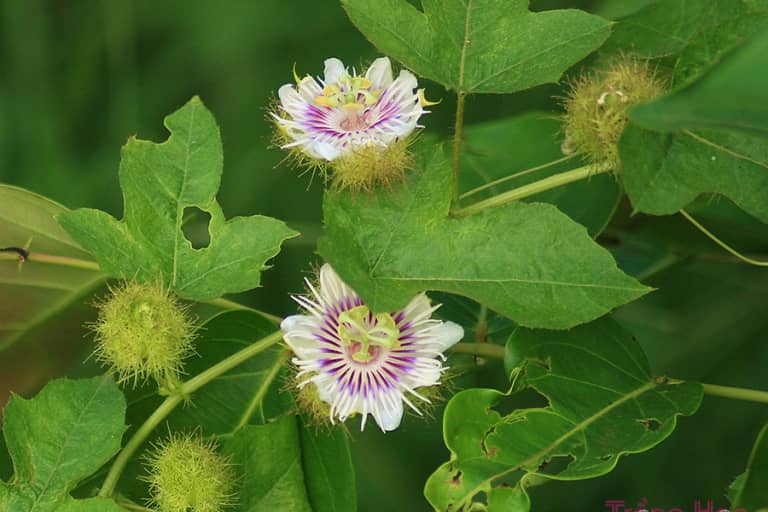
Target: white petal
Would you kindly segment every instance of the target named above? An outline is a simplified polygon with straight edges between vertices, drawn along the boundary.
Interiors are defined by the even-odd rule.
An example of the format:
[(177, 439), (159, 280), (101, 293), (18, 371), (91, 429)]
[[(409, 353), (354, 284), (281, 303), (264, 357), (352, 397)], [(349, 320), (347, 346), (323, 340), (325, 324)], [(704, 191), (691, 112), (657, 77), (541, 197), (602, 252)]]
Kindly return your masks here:
[(398, 396), (394, 397), (389, 395), (390, 400), (384, 400), (383, 395), (380, 399), (379, 407), (373, 413), (374, 418), (383, 432), (393, 431), (400, 425), (403, 415), (403, 406), (401, 398)]
[(418, 88), (418, 83), (416, 77), (410, 72), (406, 70), (401, 70), (397, 79), (393, 82), (391, 87), (398, 90), (400, 92), (409, 92), (414, 95), (414, 90)]
[(390, 86), (393, 81), (393, 77), (391, 63), (388, 57), (383, 57), (375, 60), (366, 72), (366, 76), (372, 83), (374, 89), (384, 89)]
[(336, 272), (330, 265), (326, 263), (320, 268), (320, 293), (324, 301), (329, 305), (337, 304), (348, 297), (351, 299), (355, 299), (357, 295), (350, 287), (345, 284)]
[(329, 84), (334, 83), (339, 81), (342, 76), (347, 72), (341, 60), (337, 58), (330, 58), (325, 60), (324, 79), (325, 84)]
[(453, 322), (447, 321), (429, 328), (429, 341), (437, 345), (442, 353), (443, 352), (461, 340), (464, 336), (464, 331), (461, 326)]
[(315, 141), (311, 146), (311, 151), (315, 154), (311, 155), (329, 161), (333, 161), (341, 155), (341, 151), (335, 146), (331, 144), (324, 142), (319, 141)]
[(430, 317), (435, 308), (433, 308), (429, 299), (425, 293), (420, 293), (412, 299), (404, 309), (405, 317), (404, 321), (409, 321), (413, 322)]
[(299, 82), (298, 86), (298, 90), (300, 95), (305, 101), (310, 102), (314, 100), (318, 96), (322, 95), (322, 89), (315, 79), (309, 76), (307, 76)]

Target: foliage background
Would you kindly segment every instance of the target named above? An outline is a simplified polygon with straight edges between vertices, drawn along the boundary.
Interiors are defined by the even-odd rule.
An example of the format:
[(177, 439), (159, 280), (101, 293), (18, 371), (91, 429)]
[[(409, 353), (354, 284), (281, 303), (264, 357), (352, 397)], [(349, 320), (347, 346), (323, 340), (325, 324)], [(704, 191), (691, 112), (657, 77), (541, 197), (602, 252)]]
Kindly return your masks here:
[[(284, 155), (270, 146), (271, 125), (265, 120), (267, 108), (278, 86), (290, 80), (294, 62), (299, 73), (321, 74), (323, 59), (333, 55), (353, 64), (368, 62), (377, 55), (334, 1), (291, 0), (229, 1), (214, 6), (209, 2), (3, 0), (0, 11), (0, 182), (23, 186), (72, 207), (93, 206), (120, 217), (122, 203), (116, 175), (120, 147), (132, 133), (151, 140), (165, 139), (158, 120), (198, 93), (216, 116), (223, 132), (225, 168), (219, 200), (228, 216), (261, 213), (282, 219), (304, 235), (288, 242), (264, 278), (264, 287), (241, 300), (279, 315), (295, 311), (287, 293), (302, 290), (301, 280), (317, 259), (313, 252), (320, 230), (320, 184), (278, 165)], [(734, 263), (688, 258), (648, 280), (656, 292), (619, 310), (617, 318), (639, 338), (657, 372), (719, 384), (766, 388), (768, 275), (763, 271)], [(551, 511), (564, 504), (575, 510), (595, 510), (605, 499), (625, 499), (629, 507), (647, 495), (653, 505), (692, 507), (694, 498), (724, 504), (723, 494), (732, 477), (743, 470), (754, 438), (768, 417), (765, 406), (707, 397), (697, 416), (682, 419), (673, 437), (652, 451), (622, 459), (616, 471), (601, 479), (541, 487), (530, 494), (538, 509)], [(385, 436), (372, 427), (362, 435), (351, 428), (361, 510), (427, 510), (422, 490), (425, 479), (447, 456), (440, 435), (440, 409), (428, 423), (409, 417), (401, 429)], [(69, 330), (51, 329), (40, 332), (35, 343), (0, 355), (0, 401), (13, 391), (29, 396), (47, 380), (81, 364), (86, 350), (77, 318)], [(466, 124), (510, 116), (530, 110), (556, 111), (564, 86), (544, 86), (517, 95), (469, 97)], [(613, 223), (638, 232), (651, 226), (675, 239), (706, 246), (708, 242), (676, 217), (631, 217), (625, 204)], [(439, 86), (427, 83), (428, 97), (444, 99), (424, 121), (430, 131), (450, 136), (454, 99)], [(532, 10), (578, 6), (607, 16), (647, 1), (574, 2), (533, 0)], [(744, 231), (749, 250), (768, 250), (766, 229), (748, 231), (741, 217), (724, 216), (721, 232)], [(468, 375), (463, 383), (504, 386), (501, 368), (487, 367), (487, 375)], [(727, 202), (711, 205), (714, 212), (728, 212)], [(601, 242), (609, 243), (612, 229), (607, 230)], [(0, 478), (10, 471), (0, 463)]]

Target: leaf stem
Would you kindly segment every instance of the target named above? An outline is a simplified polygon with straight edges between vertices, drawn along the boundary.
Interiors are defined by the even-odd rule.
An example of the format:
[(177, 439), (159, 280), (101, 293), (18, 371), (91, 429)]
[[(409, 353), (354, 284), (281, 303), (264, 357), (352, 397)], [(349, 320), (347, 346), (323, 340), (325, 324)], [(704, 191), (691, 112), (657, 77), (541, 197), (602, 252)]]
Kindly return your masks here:
[(448, 351), (452, 353), (460, 353), (492, 358), (504, 360), (505, 351), (504, 347), (492, 343), (484, 342), (460, 342), (453, 346)]
[(768, 261), (757, 260), (749, 257), (741, 253), (724, 242), (695, 219), (683, 209), (682, 209), (678, 212), (695, 227), (711, 240), (739, 260), (752, 265), (764, 267), (768, 267)]
[(453, 213), (456, 216), (465, 216), (475, 214), (488, 208), (499, 206), (521, 199), (558, 187), (603, 173), (609, 172), (612, 168), (609, 164), (603, 163), (599, 164), (592, 164), (584, 166), (565, 172), (556, 174), (475, 203), (463, 208), (456, 209)]
[(457, 103), (455, 119), (453, 146), (453, 160), (452, 164), (453, 172), (453, 187), (452, 206), (457, 205), (459, 198), (458, 192), (459, 190), (459, 176), (461, 149), (463, 134), (464, 111), (466, 95), (465, 91), (459, 91), (457, 95)]
[(282, 340), (282, 331), (278, 330), (228, 357), (180, 385), (173, 395), (167, 397), (146, 421), (141, 425), (115, 459), (103, 483), (98, 495), (100, 497), (111, 497), (114, 493), (117, 483), (129, 460), (155, 428), (188, 396), (201, 387), (252, 357), (258, 354)]
[(573, 154), (533, 167), (532, 167), (492, 181), (468, 191), (460, 195), (458, 199), (463, 199), (487, 189), (503, 183), (507, 181), (551, 167), (567, 161), (575, 157), (577, 155)]
[[(25, 258), (26, 262), (44, 263), (88, 270), (99, 271), (100, 269), (98, 263), (92, 261), (76, 258), (67, 257), (35, 252), (29, 252)], [(0, 253), (0, 260), (19, 260), (18, 254), (4, 253)]]

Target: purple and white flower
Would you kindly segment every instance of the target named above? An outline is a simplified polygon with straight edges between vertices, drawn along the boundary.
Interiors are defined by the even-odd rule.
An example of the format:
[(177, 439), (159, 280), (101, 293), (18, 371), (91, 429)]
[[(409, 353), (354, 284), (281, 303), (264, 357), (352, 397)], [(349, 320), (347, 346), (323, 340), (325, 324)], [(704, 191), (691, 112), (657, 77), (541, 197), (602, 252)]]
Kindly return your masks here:
[(354, 70), (350, 71), (338, 58), (330, 58), (325, 61), (324, 79), (316, 79), (309, 75), (298, 81), (296, 87), (292, 84), (283, 85), (278, 92), (281, 113), (272, 114), (278, 124), (290, 142), (283, 145), (284, 149), (299, 148), (311, 158), (332, 161), (350, 154), (357, 148), (369, 146), (385, 147), (411, 134), (418, 125), (418, 119), (425, 111), (422, 106), (428, 104), (417, 87), (417, 80), (413, 74), (403, 69), (395, 80), (389, 58), (377, 58), (363, 75), (357, 75)]
[(430, 318), (439, 306), (433, 306), (425, 294), (419, 294), (402, 310), (390, 313), (373, 314), (356, 292), (343, 282), (329, 264), (321, 267), (318, 288), (306, 281), (312, 295), (293, 297), (307, 314), (286, 317), (281, 325), (285, 340), (295, 354), (293, 361), (298, 367), (299, 387), (315, 384), (320, 399), (330, 405), (330, 422), (343, 421), (357, 413), (362, 414), (361, 431), (370, 413), (383, 432), (397, 429), (403, 416), (403, 402), (421, 415), (409, 396), (430, 402), (415, 389), (438, 384), (443, 371), (444, 351), (459, 341), (464, 335), (461, 325)]

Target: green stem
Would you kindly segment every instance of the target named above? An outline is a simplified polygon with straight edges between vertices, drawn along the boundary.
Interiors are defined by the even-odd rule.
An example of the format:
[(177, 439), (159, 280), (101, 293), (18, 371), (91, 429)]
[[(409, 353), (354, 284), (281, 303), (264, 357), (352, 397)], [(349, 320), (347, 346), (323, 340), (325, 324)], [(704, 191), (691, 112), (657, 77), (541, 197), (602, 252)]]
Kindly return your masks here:
[(461, 149), (463, 134), (464, 109), (465, 105), (466, 93), (459, 90), (457, 98), (457, 105), (455, 119), (453, 146), (453, 160), (452, 164), (453, 172), (453, 185), (452, 206), (455, 206), (458, 202), (460, 158), (461, 154)]
[(556, 174), (478, 202), (463, 208), (459, 208), (452, 213), (456, 216), (465, 216), (477, 213), (486, 209), (502, 205), (540, 193), (554, 188), (594, 176), (600, 174), (608, 172), (613, 168), (609, 165), (604, 163), (602, 164), (591, 164), (561, 173)]
[(229, 310), (241, 310), (254, 312), (266, 318), (274, 323), (279, 325), (283, 319), (276, 315), (262, 311), (225, 298), (220, 298), (209, 301), (210, 304)]
[(240, 364), (282, 340), (282, 331), (276, 331), (216, 364), (180, 385), (173, 395), (167, 397), (146, 421), (141, 425), (115, 459), (99, 492), (98, 497), (112, 497), (119, 479), (129, 460), (155, 428), (188, 396), (201, 387)]
[(701, 383), (705, 394), (709, 395), (738, 400), (748, 401), (768, 404), (768, 391), (764, 391), (745, 388), (724, 386)]
[[(27, 262), (44, 263), (88, 270), (99, 271), (100, 269), (98, 263), (92, 261), (75, 258), (47, 254), (34, 252), (30, 252), (24, 260)], [(18, 260), (20, 255), (11, 253), (0, 253), (0, 260)]]
[(685, 210), (681, 209), (679, 213), (701, 232), (726, 251), (738, 259), (746, 263), (757, 266), (768, 267), (768, 261), (755, 260), (741, 253), (724, 242), (706, 228), (689, 214)]
[(501, 346), (486, 342), (479, 343), (475, 342), (460, 342), (453, 346), (448, 351), (452, 353), (461, 353), (504, 360), (505, 348)]
[(533, 173), (559, 164), (567, 161), (575, 157), (575, 153), (574, 155), (569, 155), (541, 165), (530, 168), (495, 180), (473, 189), (460, 195), (458, 199), (463, 199), (487, 189), (503, 183), (507, 181)]

